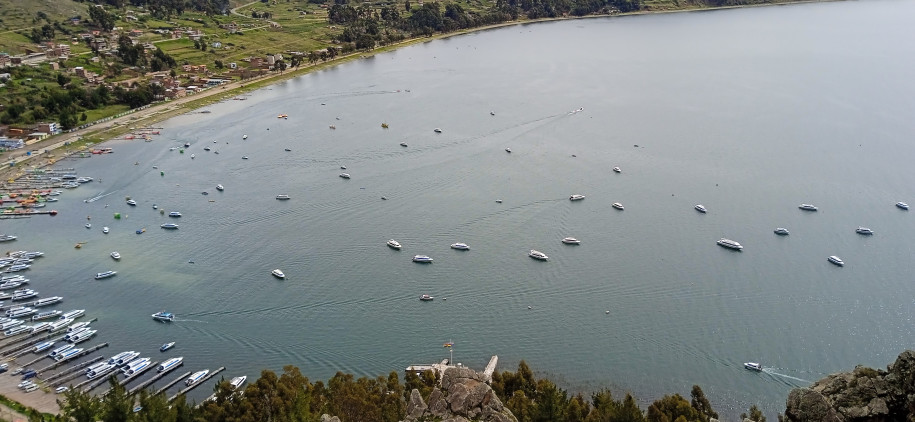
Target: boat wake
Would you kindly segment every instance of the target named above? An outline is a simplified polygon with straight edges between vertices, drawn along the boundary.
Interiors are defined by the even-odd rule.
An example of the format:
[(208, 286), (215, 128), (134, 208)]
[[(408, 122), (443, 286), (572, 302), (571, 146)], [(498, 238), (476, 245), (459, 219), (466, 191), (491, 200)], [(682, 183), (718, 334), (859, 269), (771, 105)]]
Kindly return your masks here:
[(113, 191), (105, 194), (97, 194), (97, 196), (84, 200), (84, 202), (89, 203), (96, 201), (102, 198), (112, 194), (116, 192), (117, 191)]
[(773, 369), (769, 368), (763, 368), (763, 372), (767, 374), (784, 378), (805, 383), (812, 383), (811, 381), (804, 379), (777, 372)]

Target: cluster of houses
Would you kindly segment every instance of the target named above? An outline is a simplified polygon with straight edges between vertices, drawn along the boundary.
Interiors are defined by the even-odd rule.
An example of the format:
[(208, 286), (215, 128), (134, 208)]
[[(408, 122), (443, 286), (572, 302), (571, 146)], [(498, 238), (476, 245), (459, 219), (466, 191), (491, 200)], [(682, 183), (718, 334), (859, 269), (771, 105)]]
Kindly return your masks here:
[(25, 128), (13, 128), (6, 125), (0, 125), (0, 149), (7, 150), (22, 148), (29, 143), (40, 141), (50, 136), (61, 132), (60, 125), (56, 122), (51, 122), (47, 123), (40, 123), (37, 125)]

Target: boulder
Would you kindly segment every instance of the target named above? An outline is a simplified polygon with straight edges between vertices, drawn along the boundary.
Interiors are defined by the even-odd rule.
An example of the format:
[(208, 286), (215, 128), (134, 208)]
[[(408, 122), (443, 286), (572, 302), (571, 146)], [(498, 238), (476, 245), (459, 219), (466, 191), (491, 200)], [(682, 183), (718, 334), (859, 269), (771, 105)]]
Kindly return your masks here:
[(483, 374), (468, 368), (458, 367), (450, 367), (444, 370), (440, 388), (433, 388), (428, 400), (428, 405), (424, 402), (417, 389), (411, 392), (411, 398), (407, 406), (407, 414), (404, 420), (409, 422), (425, 420), (440, 420), (444, 422), (466, 422), (470, 421), (493, 422), (517, 422), (516, 418), (504, 406), (487, 383)]

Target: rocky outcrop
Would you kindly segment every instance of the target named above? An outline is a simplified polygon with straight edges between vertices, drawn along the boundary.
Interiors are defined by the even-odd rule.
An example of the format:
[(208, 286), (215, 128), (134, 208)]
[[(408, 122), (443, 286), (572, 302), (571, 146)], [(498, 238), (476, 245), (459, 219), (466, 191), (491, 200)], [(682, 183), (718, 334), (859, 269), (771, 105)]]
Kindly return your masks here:
[(826, 421), (824, 422), (903, 421), (909, 420), (915, 412), (915, 351), (907, 350), (898, 356), (895, 362), (887, 367), (886, 371), (858, 366), (854, 371), (830, 375), (807, 388), (798, 388), (791, 391), (787, 400), (785, 420), (791, 422)]
[(418, 390), (413, 390), (407, 405), (405, 422), (413, 422), (438, 420), (450, 422), (482, 421), (487, 422), (518, 422), (513, 414), (504, 406), (487, 383), (485, 375), (468, 368), (453, 367), (445, 370), (441, 382), (441, 388), (434, 388), (428, 399), (428, 403), (423, 400)]

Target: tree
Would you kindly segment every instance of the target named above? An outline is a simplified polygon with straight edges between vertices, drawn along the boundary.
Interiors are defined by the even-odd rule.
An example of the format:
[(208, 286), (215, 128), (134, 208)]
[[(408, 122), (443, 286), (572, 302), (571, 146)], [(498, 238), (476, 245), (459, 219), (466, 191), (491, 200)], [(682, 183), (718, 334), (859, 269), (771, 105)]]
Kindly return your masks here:
[(90, 20), (103, 31), (110, 32), (114, 28), (116, 19), (114, 15), (109, 13), (100, 5), (91, 4), (89, 7), (89, 12)]
[(62, 73), (58, 73), (57, 76), (57, 82), (59, 86), (63, 87), (69, 83), (71, 78), (67, 76)]
[(84, 122), (86, 121), (88, 117), (86, 113), (84, 112), (83, 112), (80, 117), (80, 122)]
[(703, 390), (697, 385), (693, 385), (691, 392), (691, 406), (698, 412), (703, 421), (708, 422), (712, 418), (718, 419), (718, 413), (713, 410), (711, 404), (705, 396)]
[(217, 59), (214, 62), (215, 67), (218, 69), (222, 69), (224, 68), (224, 64), (221, 60)]
[(749, 419), (756, 422), (766, 422), (766, 418), (761, 411), (755, 404), (750, 407), (749, 411), (749, 415), (746, 413), (742, 413), (740, 416), (741, 419)]
[(651, 404), (648, 409), (647, 414), (647, 420), (650, 422), (669, 422), (680, 421), (682, 417), (682, 422), (702, 422), (698, 411), (695, 410), (688, 401), (678, 394), (671, 395), (667, 395)]
[(64, 393), (64, 398), (56, 400), (61, 410), (61, 415), (67, 420), (71, 420), (77, 422), (96, 422), (96, 415), (101, 407), (101, 402), (97, 397), (76, 389), (71, 389)]
[(410, 0), (404, 0), (404, 8), (406, 12), (410, 12), (411, 10), (411, 5)]

